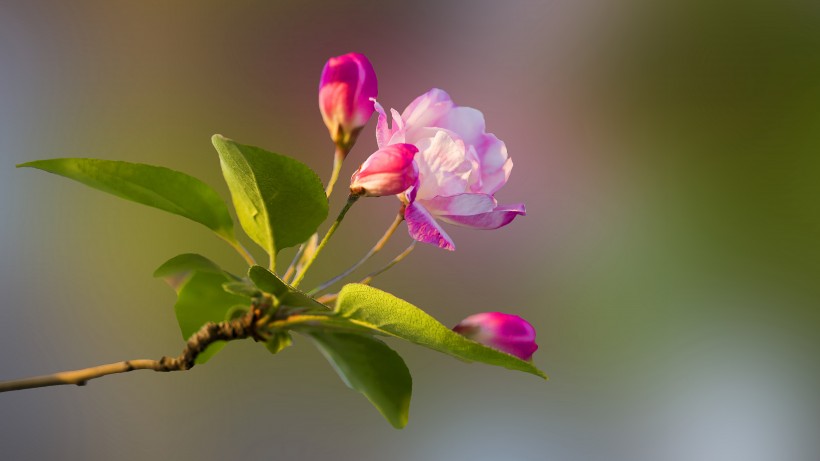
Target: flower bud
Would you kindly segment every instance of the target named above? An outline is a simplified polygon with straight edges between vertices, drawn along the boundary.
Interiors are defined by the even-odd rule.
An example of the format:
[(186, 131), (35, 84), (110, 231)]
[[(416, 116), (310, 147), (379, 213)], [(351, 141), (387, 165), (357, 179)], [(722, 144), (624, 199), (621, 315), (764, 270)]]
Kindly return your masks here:
[(524, 360), (531, 360), (533, 353), (539, 348), (535, 341), (536, 332), (532, 325), (519, 316), (497, 312), (473, 314), (461, 321), (453, 330), (461, 335), (490, 347), (494, 348), (518, 357)]
[(351, 194), (375, 197), (389, 195), (397, 195), (416, 183), (418, 176), (418, 168), (413, 159), (418, 151), (418, 148), (411, 144), (392, 144), (377, 151), (368, 158), (351, 177)]
[(344, 55), (330, 58), (327, 62), (322, 72), (319, 88), (319, 105), (322, 116), (333, 140), (338, 146), (348, 151), (354, 142), (358, 133), (367, 122), (374, 111), (374, 103), (370, 100), (377, 96), (377, 79), (371, 63), (364, 55), (357, 53), (349, 53)]

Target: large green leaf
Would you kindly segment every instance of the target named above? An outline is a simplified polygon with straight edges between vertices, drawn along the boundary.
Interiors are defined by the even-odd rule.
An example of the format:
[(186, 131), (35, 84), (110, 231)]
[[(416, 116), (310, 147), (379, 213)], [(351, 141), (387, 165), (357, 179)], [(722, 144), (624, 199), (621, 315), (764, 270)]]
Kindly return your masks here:
[(412, 388), (412, 379), (410, 373), (401, 357), (380, 340), (362, 335), (342, 333), (315, 333), (309, 335), (340, 376), (347, 386), (363, 394), (395, 428), (402, 428), (407, 425)]
[(78, 158), (61, 158), (24, 163), (16, 166), (35, 168), (66, 177), (122, 198), (170, 212), (203, 224), (228, 241), (235, 242), (233, 223), (225, 203), (211, 187), (196, 178), (183, 173), (162, 167), (118, 161)]
[[(186, 340), (208, 322), (222, 322), (231, 308), (237, 305), (247, 305), (251, 302), (249, 298), (229, 293), (222, 288), (222, 284), (231, 279), (227, 275), (214, 273), (194, 271), (178, 291), (178, 297), (175, 307), (175, 312), (183, 338)], [(222, 340), (211, 345), (197, 357), (196, 363), (204, 363), (225, 345)]]
[(476, 361), (526, 372), (545, 378), (545, 374), (528, 362), (506, 353), (487, 347), (454, 332), (420, 309), (403, 300), (383, 291), (361, 284), (349, 284), (344, 287), (339, 294), (335, 310), (338, 315), (388, 335), (395, 336), (467, 361)]
[(325, 219), (328, 211), (328, 204), (321, 181), (309, 167), (291, 158), (256, 147), (239, 144), (220, 135), (213, 135), (212, 141), (219, 155), (223, 174), (230, 190), (235, 208), (242, 227), (251, 238), (266, 250), (273, 260), (279, 250), (296, 245), (308, 239)]

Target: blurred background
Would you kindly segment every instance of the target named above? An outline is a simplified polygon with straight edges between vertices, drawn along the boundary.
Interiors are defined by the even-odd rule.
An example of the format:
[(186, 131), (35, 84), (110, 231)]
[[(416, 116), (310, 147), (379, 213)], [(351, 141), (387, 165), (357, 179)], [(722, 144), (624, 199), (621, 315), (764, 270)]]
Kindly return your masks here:
[[(86, 387), (51, 388), (0, 394), (0, 458), (12, 460), (166, 459), (507, 460), (816, 460), (820, 454), (820, 82), (820, 6), (812, 1), (415, 1), (60, 2), (0, 0), (0, 380), (127, 360), (177, 354), (183, 345), (173, 314), (174, 292), (150, 274), (162, 262), (179, 253), (197, 251), (238, 272), (243, 261), (201, 226), (38, 171), (14, 169), (17, 163), (50, 157), (85, 156), (164, 165), (198, 176), (229, 198), (209, 138), (214, 133), (296, 157), (328, 178), (333, 150), (317, 108), (317, 82), (326, 58), (355, 50), (369, 55), (379, 76), (381, 104), (399, 109), (433, 86), (447, 90), (458, 104), (482, 109), (489, 130), (505, 141), (516, 166), (499, 202), (526, 202), (528, 216), (492, 233), (448, 227), (459, 249), (453, 254), (425, 245), (375, 284), (414, 303), (451, 326), (473, 312), (499, 310), (525, 316), (539, 331), (535, 364), (550, 374), (550, 381), (452, 358), (391, 340), (414, 374), (414, 395), (409, 426), (396, 432), (361, 395), (347, 389), (311, 344), (302, 338), (276, 357), (251, 342), (230, 344), (211, 363), (182, 374), (133, 373), (94, 380)], [(319, 283), (358, 259), (392, 221), (398, 203), (388, 197), (355, 206), (305, 285)], [(346, 177), (375, 149), (372, 119), (343, 170)], [(402, 230), (372, 269), (403, 249), (409, 239)], [(334, 215), (344, 200), (340, 193), (331, 204)]]

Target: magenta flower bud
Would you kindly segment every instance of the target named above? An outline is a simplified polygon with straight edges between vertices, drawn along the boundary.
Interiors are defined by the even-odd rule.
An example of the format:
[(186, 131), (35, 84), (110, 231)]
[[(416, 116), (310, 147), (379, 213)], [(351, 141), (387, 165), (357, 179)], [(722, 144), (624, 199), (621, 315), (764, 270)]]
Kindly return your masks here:
[(533, 354), (538, 348), (535, 339), (536, 333), (534, 327), (528, 322), (519, 316), (497, 312), (473, 314), (461, 321), (453, 330), (461, 335), (490, 347), (494, 348), (518, 357), (523, 360), (531, 360)]
[(419, 174), (417, 166), (413, 160), (419, 149), (411, 144), (392, 144), (376, 151), (367, 159), (351, 177), (351, 194), (375, 197), (400, 194), (416, 183)]
[(370, 62), (364, 55), (357, 53), (349, 53), (344, 55), (330, 58), (327, 62), (322, 72), (319, 88), (319, 107), (326, 125), (334, 142), (346, 151), (352, 146), (358, 133), (367, 122), (374, 111), (374, 103), (371, 99), (377, 96), (377, 79), (373, 68)]

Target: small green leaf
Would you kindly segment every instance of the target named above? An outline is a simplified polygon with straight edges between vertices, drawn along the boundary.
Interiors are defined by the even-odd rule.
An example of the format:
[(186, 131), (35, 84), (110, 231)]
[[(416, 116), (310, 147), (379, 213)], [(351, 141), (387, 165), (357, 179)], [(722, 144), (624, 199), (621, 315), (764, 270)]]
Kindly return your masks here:
[(281, 305), (291, 307), (301, 307), (306, 308), (310, 311), (316, 311), (327, 312), (329, 308), (320, 303), (305, 293), (293, 288), (267, 269), (258, 265), (250, 267), (248, 275), (250, 279), (254, 282), (259, 289), (276, 297), (279, 301)]
[(266, 342), (265, 346), (272, 354), (276, 354), (280, 352), (292, 344), (292, 336), (287, 332), (281, 331), (273, 334), (271, 338)]
[(253, 298), (261, 296), (261, 291), (256, 287), (244, 281), (234, 281), (232, 282), (227, 282), (222, 285), (223, 288), (226, 292), (250, 298)]
[(156, 278), (164, 278), (194, 271), (195, 270), (203, 272), (221, 273), (223, 271), (217, 264), (205, 257), (198, 254), (190, 253), (186, 253), (175, 256), (164, 263), (156, 269), (153, 275)]
[(167, 282), (175, 291), (179, 291), (180, 286), (185, 282), (190, 274), (195, 271), (222, 274), (226, 274), (234, 280), (239, 280), (239, 278), (222, 270), (217, 264), (205, 257), (198, 254), (186, 253), (171, 258), (156, 269), (153, 275), (156, 278), (161, 278)]
[[(186, 340), (208, 322), (222, 322), (230, 311), (237, 305), (247, 305), (251, 302), (249, 298), (228, 293), (221, 286), (231, 279), (227, 274), (220, 273), (193, 271), (180, 286), (177, 292), (178, 298), (174, 308), (183, 338)], [(211, 345), (197, 357), (196, 363), (204, 363), (214, 354), (224, 346), (224, 342), (220, 341)]]
[(245, 232), (275, 260), (276, 253), (281, 249), (296, 245), (308, 239), (325, 219), (328, 211), (328, 204), (322, 184), (317, 175), (307, 166), (296, 160), (255, 147), (239, 144), (220, 135), (213, 135), (212, 141), (219, 155), (223, 173), (229, 188), (240, 223)]
[(146, 205), (185, 217), (206, 226), (231, 243), (236, 241), (233, 231), (233, 223), (225, 203), (211, 187), (198, 179), (183, 173), (162, 167), (119, 161), (79, 158), (61, 158), (24, 163), (16, 166), (35, 168), (72, 179), (91, 187), (125, 199)]
[(509, 354), (488, 347), (457, 334), (420, 309), (403, 300), (383, 291), (361, 284), (347, 284), (339, 294), (335, 311), (341, 316), (379, 331), (384, 334), (395, 336), (467, 361), (476, 361), (530, 373), (546, 379), (546, 375), (530, 363)]
[(331, 364), (347, 386), (363, 394), (395, 428), (400, 429), (407, 425), (412, 389), (412, 378), (402, 358), (394, 351), (381, 341), (375, 338), (356, 334), (338, 333), (330, 333), (318, 334), (314, 333), (309, 335), (316, 343), (319, 349)]
[(249, 268), (248, 276), (259, 289), (278, 298), (282, 297), (291, 290), (288, 284), (282, 280), (276, 275), (262, 266), (255, 265)]

